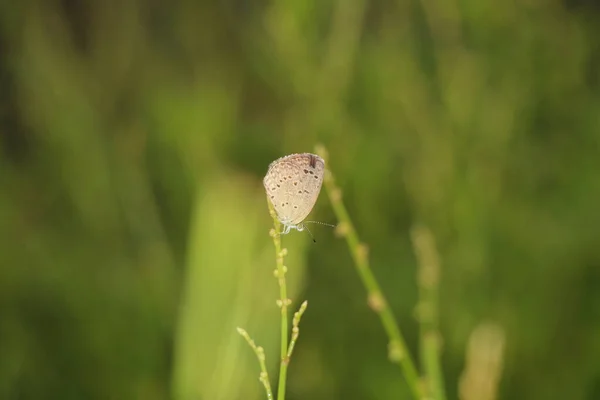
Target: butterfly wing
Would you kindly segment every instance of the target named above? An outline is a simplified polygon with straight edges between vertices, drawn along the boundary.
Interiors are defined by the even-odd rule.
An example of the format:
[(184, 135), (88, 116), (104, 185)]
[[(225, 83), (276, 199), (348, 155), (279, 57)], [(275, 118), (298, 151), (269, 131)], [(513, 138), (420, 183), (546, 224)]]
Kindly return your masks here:
[(308, 216), (315, 204), (322, 186), (325, 164), (323, 159), (315, 154), (303, 153), (283, 157), (271, 163), (263, 182), (267, 194), (272, 203), (279, 220), (286, 225), (296, 225), (300, 223)]

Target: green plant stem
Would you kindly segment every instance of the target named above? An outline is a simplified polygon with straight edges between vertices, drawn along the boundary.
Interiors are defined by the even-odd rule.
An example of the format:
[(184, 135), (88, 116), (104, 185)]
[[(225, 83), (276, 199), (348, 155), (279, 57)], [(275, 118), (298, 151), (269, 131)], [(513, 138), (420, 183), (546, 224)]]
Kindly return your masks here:
[(278, 400), (285, 400), (287, 369), (289, 362), (289, 358), (287, 354), (288, 350), (288, 308), (290, 301), (287, 297), (287, 289), (285, 276), (286, 274), (286, 268), (283, 263), (283, 259), (285, 254), (281, 247), (280, 230), (280, 223), (269, 199), (267, 198), (270, 214), (274, 222), (274, 229), (271, 233), (275, 248), (277, 269), (275, 274), (278, 280), (280, 291), (280, 298), (278, 301), (281, 311), (281, 347), (280, 353), (281, 357), (277, 397)]
[(296, 342), (299, 336), (299, 325), (301, 318), (305, 311), (307, 307), (307, 301), (304, 301), (297, 312), (294, 315), (291, 341), (288, 350), (287, 355), (288, 359), (291, 359)]
[(418, 262), (419, 305), (417, 311), (420, 328), (420, 349), (421, 359), (424, 371), (426, 385), (428, 393), (436, 400), (446, 400), (444, 380), (441, 367), (440, 358), (439, 308), (439, 287), (440, 265), (439, 258), (435, 244), (434, 236), (426, 226), (415, 226), (410, 233)]
[(260, 364), (261, 372), (259, 379), (262, 382), (266, 392), (268, 400), (273, 400), (273, 396), (271, 388), (268, 374), (266, 366), (265, 359), (264, 349), (261, 347), (256, 345), (255, 343), (244, 329), (238, 327), (237, 330), (240, 335), (244, 338), (255, 353)]
[(440, 362), (440, 342), (436, 316), (437, 310), (437, 295), (436, 290), (420, 288), (420, 308), (419, 312), (420, 316), (420, 349), (422, 364), (424, 372), (427, 390), (435, 400), (446, 400), (443, 377)]
[[(421, 399), (421, 391), (419, 383), (419, 377), (414, 363), (395, 317), (392, 312), (369, 265), (366, 246), (360, 242), (359, 238), (353, 226), (346, 209), (341, 199), (341, 192), (336, 186), (331, 172), (327, 170), (325, 176), (324, 185), (329, 197), (335, 214), (339, 222), (338, 228), (340, 233), (345, 237), (360, 278), (368, 293), (369, 305), (378, 315), (390, 341), (389, 346), (390, 359), (400, 365), (407, 383), (415, 399)], [(322, 146), (317, 146), (316, 151), (326, 160), (326, 149)]]

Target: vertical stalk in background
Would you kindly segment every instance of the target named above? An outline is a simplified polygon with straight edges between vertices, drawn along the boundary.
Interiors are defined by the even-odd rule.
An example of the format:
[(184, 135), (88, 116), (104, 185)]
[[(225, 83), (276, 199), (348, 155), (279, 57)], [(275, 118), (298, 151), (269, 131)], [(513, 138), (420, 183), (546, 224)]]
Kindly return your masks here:
[[(346, 240), (360, 278), (368, 293), (368, 304), (378, 315), (389, 339), (389, 352), (390, 360), (400, 365), (409, 388), (415, 399), (421, 399), (421, 389), (419, 383), (419, 378), (416, 368), (398, 324), (381, 290), (378, 282), (370, 269), (367, 246), (361, 242), (353, 226), (346, 209), (341, 199), (341, 191), (336, 186), (331, 173), (327, 168), (324, 179), (324, 185), (339, 223), (337, 230)], [(323, 145), (317, 145), (315, 151), (327, 162), (327, 152)]]
[(496, 400), (498, 397), (498, 389), (500, 382), (503, 368), (505, 341), (505, 334), (503, 328), (497, 324), (492, 322), (486, 322), (478, 325), (471, 334), (468, 341), (465, 364), (465, 369), (460, 377), (459, 388), (459, 399), (464, 400)]
[(277, 303), (281, 310), (281, 327), (280, 368), (278, 389), (277, 396), (277, 400), (285, 400), (287, 369), (289, 363), (288, 350), (288, 306), (292, 303), (287, 297), (287, 288), (285, 276), (287, 269), (283, 262), (284, 257), (287, 253), (287, 249), (281, 249), (280, 228), (280, 223), (269, 199), (267, 198), (268, 205), (270, 214), (274, 222), (274, 227), (270, 233), (273, 239), (275, 248), (277, 268), (274, 273), (280, 288), (280, 298)]
[(419, 267), (418, 268), (419, 301), (417, 312), (420, 328), (420, 353), (427, 394), (437, 400), (445, 400), (446, 398), (443, 375), (440, 362), (441, 336), (439, 329), (439, 290), (440, 264), (433, 234), (426, 226), (418, 225), (411, 230), (411, 236)]

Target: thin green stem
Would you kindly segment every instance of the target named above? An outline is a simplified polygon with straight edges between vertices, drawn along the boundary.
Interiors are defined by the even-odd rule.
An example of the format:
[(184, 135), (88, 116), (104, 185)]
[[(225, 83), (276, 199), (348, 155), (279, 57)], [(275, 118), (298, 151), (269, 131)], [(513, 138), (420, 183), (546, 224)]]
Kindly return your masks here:
[(424, 226), (415, 226), (411, 232), (411, 236), (419, 266), (418, 270), (419, 304), (417, 311), (418, 318), (420, 325), (420, 351), (427, 391), (436, 400), (446, 400), (445, 388), (440, 359), (439, 309), (439, 287), (440, 265), (434, 238), (430, 230)]
[(296, 342), (299, 336), (299, 325), (301, 318), (305, 311), (307, 307), (307, 301), (304, 301), (297, 312), (294, 314), (292, 326), (292, 335), (290, 344), (288, 350), (287, 354), (288, 360), (291, 359)]
[(247, 342), (254, 351), (256, 355), (260, 365), (261, 371), (259, 379), (264, 385), (268, 400), (274, 400), (268, 374), (265, 361), (265, 356), (264, 349), (260, 346), (256, 346), (255, 343), (244, 329), (238, 327), (237, 330), (240, 335), (245, 338)]
[(274, 222), (274, 228), (271, 232), (275, 248), (277, 269), (276, 268), (275, 275), (278, 280), (280, 291), (280, 298), (277, 303), (281, 310), (281, 330), (280, 367), (278, 388), (277, 397), (278, 400), (285, 400), (287, 369), (289, 363), (288, 350), (288, 307), (291, 302), (287, 297), (287, 289), (285, 276), (288, 269), (283, 265), (283, 260), (287, 250), (281, 248), (280, 229), (280, 223), (269, 199), (267, 198), (270, 214)]
[[(339, 223), (338, 232), (345, 237), (359, 276), (368, 294), (368, 304), (378, 315), (389, 339), (389, 356), (391, 361), (400, 365), (407, 383), (415, 399), (421, 399), (422, 393), (419, 383), (419, 377), (416, 368), (398, 324), (381, 290), (378, 282), (372, 272), (369, 263), (367, 246), (360, 242), (359, 238), (353, 226), (346, 209), (341, 199), (341, 191), (336, 186), (331, 172), (327, 169), (324, 180), (324, 185)], [(317, 146), (316, 152), (327, 160), (326, 149), (322, 146)]]

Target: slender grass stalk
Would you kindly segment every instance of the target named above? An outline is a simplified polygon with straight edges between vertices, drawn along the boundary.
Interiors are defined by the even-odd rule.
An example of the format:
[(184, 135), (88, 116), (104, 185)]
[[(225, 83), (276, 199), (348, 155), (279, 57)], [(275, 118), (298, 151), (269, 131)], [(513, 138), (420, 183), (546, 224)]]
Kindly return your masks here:
[(280, 289), (280, 298), (277, 303), (281, 310), (281, 336), (280, 367), (278, 388), (277, 397), (278, 400), (285, 400), (287, 369), (289, 363), (288, 350), (288, 307), (291, 303), (291, 300), (287, 298), (287, 288), (285, 276), (288, 268), (283, 264), (284, 257), (287, 253), (287, 249), (281, 249), (280, 228), (280, 224), (270, 200), (267, 198), (268, 205), (270, 214), (274, 222), (274, 228), (270, 233), (273, 239), (275, 248), (277, 268), (274, 273), (278, 281)]
[[(270, 214), (274, 221), (274, 227), (270, 232), (271, 237), (273, 238), (276, 255), (276, 263), (277, 267), (274, 274), (278, 281), (280, 289), (280, 298), (276, 301), (281, 310), (281, 343), (279, 379), (277, 395), (277, 400), (285, 400), (287, 369), (297, 340), (299, 336), (299, 325), (301, 318), (307, 307), (307, 301), (303, 302), (298, 311), (294, 314), (291, 340), (288, 347), (288, 308), (291, 304), (291, 300), (287, 298), (287, 289), (285, 277), (288, 268), (283, 263), (283, 259), (287, 253), (287, 249), (281, 249), (280, 228), (280, 224), (270, 200), (267, 198), (268, 205)], [(243, 336), (254, 351), (259, 361), (261, 369), (260, 380), (263, 384), (267, 394), (268, 400), (273, 400), (273, 396), (265, 363), (265, 357), (263, 347), (257, 347), (245, 330), (241, 328), (237, 328), (238, 332)]]
[[(328, 169), (325, 174), (324, 185), (339, 223), (337, 232), (345, 237), (359, 276), (368, 293), (368, 304), (378, 315), (389, 339), (389, 356), (391, 361), (400, 365), (407, 383), (415, 399), (421, 399), (422, 392), (416, 368), (398, 324), (381, 290), (378, 282), (370, 269), (367, 246), (360, 241), (341, 198), (341, 191), (336, 185), (332, 174)], [(323, 145), (318, 145), (315, 151), (327, 161), (327, 152)]]
[(264, 349), (260, 346), (256, 346), (255, 343), (244, 329), (238, 327), (237, 330), (240, 335), (245, 338), (245, 339), (254, 351), (256, 355), (260, 365), (261, 371), (259, 379), (264, 385), (268, 400), (274, 400), (268, 374), (265, 361), (265, 356)]
[(301, 318), (307, 307), (307, 301), (304, 301), (297, 312), (294, 314), (291, 341), (288, 349), (287, 356), (289, 360), (292, 355), (296, 342), (299, 336), (299, 325)]
[(506, 341), (504, 329), (495, 322), (482, 322), (475, 327), (469, 338), (466, 351), (465, 368), (459, 380), (458, 397), (461, 400), (496, 400), (499, 396), (499, 387), (502, 376), (502, 372), (504, 361)]
[(411, 231), (411, 236), (419, 267), (418, 272), (419, 302), (417, 312), (420, 328), (420, 352), (422, 365), (424, 372), (426, 387), (428, 394), (437, 400), (446, 400), (446, 395), (442, 370), (440, 362), (441, 342), (441, 336), (439, 330), (439, 284), (440, 266), (439, 257), (436, 249), (434, 237), (430, 230), (424, 226), (415, 226)]

